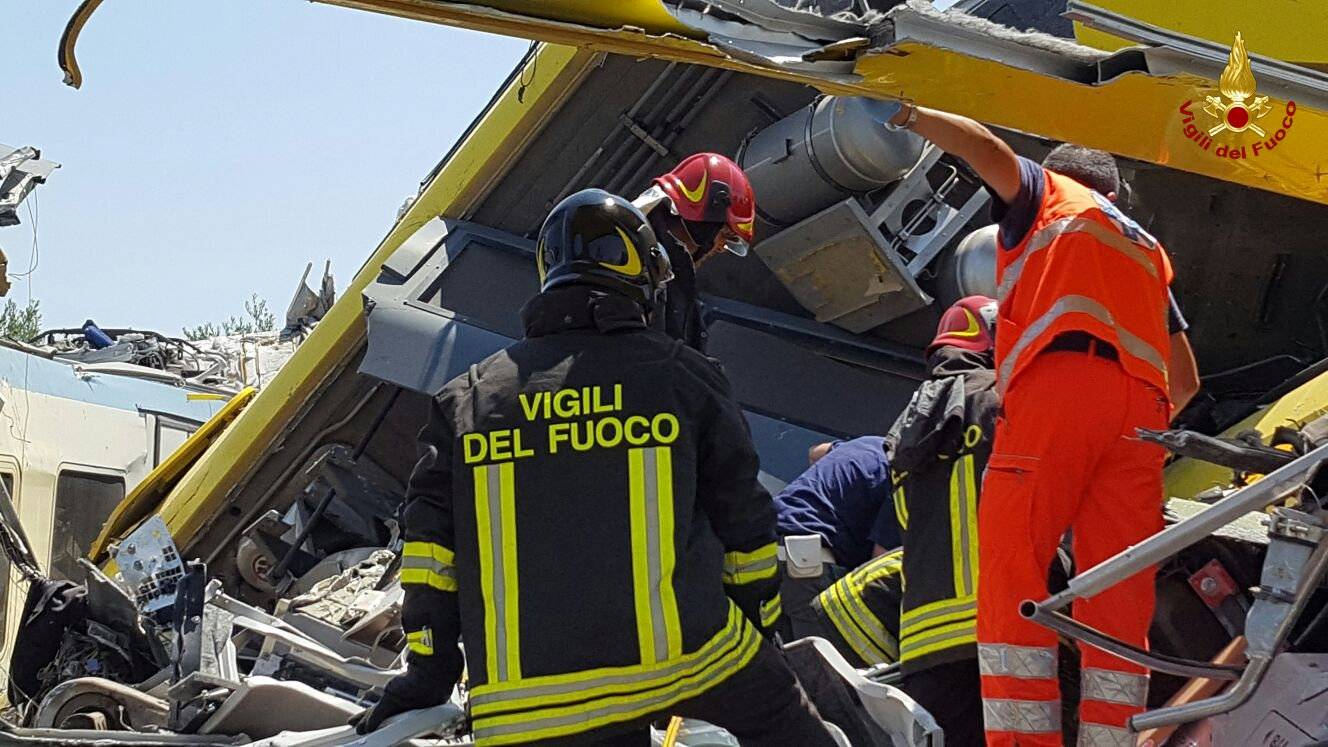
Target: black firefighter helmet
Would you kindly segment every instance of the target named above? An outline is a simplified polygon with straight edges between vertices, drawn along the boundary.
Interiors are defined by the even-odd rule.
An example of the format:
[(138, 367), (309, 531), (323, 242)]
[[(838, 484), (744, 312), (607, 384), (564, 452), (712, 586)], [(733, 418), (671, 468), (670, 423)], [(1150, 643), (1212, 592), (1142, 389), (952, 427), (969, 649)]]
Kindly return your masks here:
[(622, 294), (651, 310), (662, 286), (674, 276), (671, 266), (644, 214), (627, 200), (599, 189), (586, 189), (570, 195), (555, 206), (544, 221), (539, 234), (536, 256), (542, 292), (571, 282), (591, 285)]

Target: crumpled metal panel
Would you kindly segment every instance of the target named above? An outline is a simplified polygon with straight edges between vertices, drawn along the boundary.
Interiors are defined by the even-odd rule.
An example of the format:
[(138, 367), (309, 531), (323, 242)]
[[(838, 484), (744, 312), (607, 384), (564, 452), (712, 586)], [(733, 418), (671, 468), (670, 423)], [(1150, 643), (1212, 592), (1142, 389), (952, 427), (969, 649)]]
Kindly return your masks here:
[(1297, 745), (1319, 744), (1328, 737), (1328, 655), (1317, 653), (1282, 653), (1275, 658), (1259, 686), (1248, 701), (1235, 709), (1212, 720), (1214, 745)]
[(54, 162), (41, 159), (39, 150), (30, 146), (18, 148), (0, 144), (0, 227), (16, 225), (20, 222), (17, 213), (18, 206), (37, 185), (45, 182), (48, 176), (61, 165)]

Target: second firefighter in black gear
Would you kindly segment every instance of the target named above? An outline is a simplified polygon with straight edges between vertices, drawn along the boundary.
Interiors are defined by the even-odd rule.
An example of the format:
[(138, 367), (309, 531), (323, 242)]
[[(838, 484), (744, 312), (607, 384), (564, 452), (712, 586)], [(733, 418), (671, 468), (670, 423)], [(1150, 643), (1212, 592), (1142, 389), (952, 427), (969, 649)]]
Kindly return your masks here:
[(848, 657), (866, 665), (899, 660), (904, 678), (898, 686), (929, 711), (945, 732), (947, 744), (980, 744), (984, 741), (979, 671), (975, 638), (978, 561), (977, 508), (982, 475), (990, 455), (996, 417), (1000, 409), (993, 367), (995, 300), (975, 295), (961, 300), (943, 314), (936, 337), (927, 350), (928, 380), (921, 385), (884, 439), (891, 467), (895, 506), (902, 537), (902, 550), (870, 561), (821, 594), (816, 603), (833, 632), (828, 636)]
[(704, 262), (725, 250), (738, 256), (746, 256), (754, 231), (755, 207), (754, 194), (745, 174), (739, 166), (727, 157), (713, 153), (698, 153), (683, 159), (676, 168), (654, 179), (651, 187), (633, 201), (646, 215), (658, 240), (667, 253), (676, 277), (668, 286), (663, 306), (655, 315), (652, 326), (704, 353), (708, 336), (698, 296), (697, 270)]
[(403, 625), (410, 649), (407, 672), (388, 684), (383, 701), (360, 720), (360, 729), (372, 729), (395, 712), (445, 702), (461, 673), (463, 639), (475, 744), (648, 743), (648, 723), (674, 715), (701, 717), (729, 730), (745, 744), (833, 745), (833, 739), (782, 660), (764, 636), (782, 621), (772, 501), (757, 482), (758, 462), (746, 423), (717, 367), (695, 351), (647, 326), (646, 316), (671, 270), (643, 215), (627, 201), (598, 190), (585, 190), (556, 205), (541, 230), (537, 253), (542, 290), (523, 310), (526, 337), (447, 384), (435, 400), (420, 442), (422, 456), (410, 479), (405, 514)]

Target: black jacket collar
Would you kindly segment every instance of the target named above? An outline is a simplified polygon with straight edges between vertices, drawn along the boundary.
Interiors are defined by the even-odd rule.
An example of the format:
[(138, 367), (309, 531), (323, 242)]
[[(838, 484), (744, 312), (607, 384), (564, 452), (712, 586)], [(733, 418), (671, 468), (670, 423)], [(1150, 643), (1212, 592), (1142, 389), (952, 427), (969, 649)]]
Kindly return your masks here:
[(573, 330), (595, 330), (602, 333), (645, 328), (644, 313), (640, 305), (621, 295), (579, 285), (570, 285), (543, 292), (531, 299), (521, 311), (526, 337), (538, 337)]

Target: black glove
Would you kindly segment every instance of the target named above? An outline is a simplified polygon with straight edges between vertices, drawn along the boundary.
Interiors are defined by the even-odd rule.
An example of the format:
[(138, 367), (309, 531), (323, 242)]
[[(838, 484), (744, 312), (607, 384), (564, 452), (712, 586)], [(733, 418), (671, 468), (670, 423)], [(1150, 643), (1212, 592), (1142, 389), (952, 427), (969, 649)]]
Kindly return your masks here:
[(437, 706), (447, 701), (450, 691), (439, 700), (437, 687), (430, 688), (412, 684), (408, 679), (409, 675), (402, 675), (389, 683), (383, 696), (377, 704), (350, 717), (348, 723), (355, 727), (357, 734), (364, 735), (376, 730), (387, 720), (396, 715), (412, 710)]

